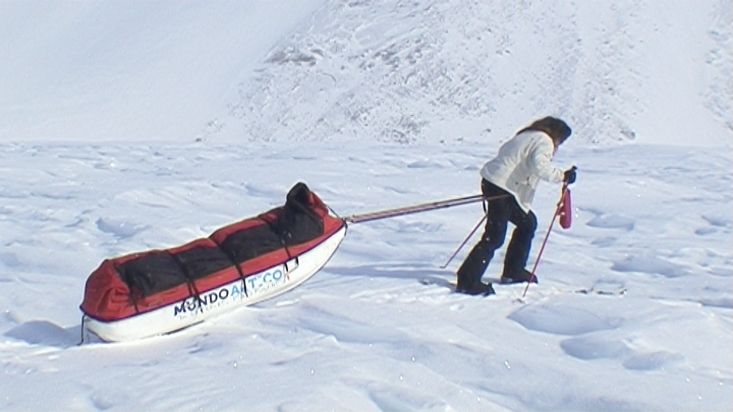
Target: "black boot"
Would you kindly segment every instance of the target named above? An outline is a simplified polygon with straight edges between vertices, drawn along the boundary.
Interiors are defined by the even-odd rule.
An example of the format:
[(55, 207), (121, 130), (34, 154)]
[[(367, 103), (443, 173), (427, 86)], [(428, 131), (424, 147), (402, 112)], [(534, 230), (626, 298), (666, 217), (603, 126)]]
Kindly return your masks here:
[(474, 284), (467, 287), (463, 285), (457, 286), (456, 292), (471, 295), (481, 295), (485, 296), (494, 295), (495, 292), (491, 283), (486, 284), (482, 282), (479, 282)]
[(505, 268), (501, 278), (501, 283), (506, 284), (527, 282), (532, 283), (538, 283), (537, 277), (527, 270), (523, 268), (516, 270), (509, 269)]
[[(481, 283), (481, 278), (485, 272), (493, 255), (494, 252), (487, 241), (481, 240), (476, 244), (457, 271), (457, 290), (462, 291), (467, 291), (486, 288), (485, 284)], [(473, 294), (480, 294), (480, 292)]]

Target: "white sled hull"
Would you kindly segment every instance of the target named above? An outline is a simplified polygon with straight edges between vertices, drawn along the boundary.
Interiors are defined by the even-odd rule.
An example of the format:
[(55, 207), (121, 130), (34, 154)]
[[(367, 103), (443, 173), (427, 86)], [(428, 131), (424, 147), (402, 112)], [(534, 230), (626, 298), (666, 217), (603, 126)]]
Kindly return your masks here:
[(125, 319), (107, 322), (98, 320), (85, 316), (83, 325), (86, 330), (93, 333), (105, 341), (128, 341), (177, 331), (223, 313), (229, 312), (238, 307), (250, 305), (278, 296), (294, 288), (309, 279), (325, 265), (338, 248), (346, 233), (346, 225), (317, 246), (285, 263), (274, 266), (256, 274), (237, 280), (201, 294), (198, 298), (190, 297), (160, 308)]

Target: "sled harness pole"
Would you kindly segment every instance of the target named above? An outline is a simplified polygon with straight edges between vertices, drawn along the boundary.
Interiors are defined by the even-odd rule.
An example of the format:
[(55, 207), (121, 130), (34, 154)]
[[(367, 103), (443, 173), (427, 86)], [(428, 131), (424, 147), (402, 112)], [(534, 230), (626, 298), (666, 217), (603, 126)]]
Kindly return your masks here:
[(354, 215), (343, 218), (348, 223), (359, 223), (405, 215), (463, 205), (478, 202), (487, 199), (482, 194), (437, 201), (400, 208), (390, 209), (374, 212)]
[[(549, 227), (542, 244), (536, 260), (534, 264), (531, 272), (532, 276), (535, 276), (536, 271), (551, 232), (555, 222), (558, 216), (559, 216), (568, 192), (568, 183), (564, 183), (562, 189), (562, 193)], [(531, 282), (527, 282), (522, 297), (525, 297)]]

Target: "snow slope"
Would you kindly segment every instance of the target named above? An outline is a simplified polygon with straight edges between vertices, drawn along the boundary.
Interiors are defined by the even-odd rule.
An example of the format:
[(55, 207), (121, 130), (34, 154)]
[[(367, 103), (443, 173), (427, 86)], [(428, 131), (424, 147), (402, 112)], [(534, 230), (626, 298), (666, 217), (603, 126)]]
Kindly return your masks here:
[(237, 82), (250, 73), (278, 41), (297, 27), (320, 2), (315, 0), (291, 1), (252, 1), (220, 0), (212, 2), (163, 0), (159, 1), (111, 2), (85, 1), (4, 1), (0, 3), (0, 55), (4, 57), (0, 70), (0, 133), (3, 140), (76, 140), (81, 141), (138, 140), (191, 141), (234, 93)]
[[(733, 409), (733, 211), (731, 33), (733, 9), (727, 1), (615, 2), (347, 1), (220, 1), (208, 2), (0, 2), (0, 275), (0, 411), (66, 410), (437, 411), (728, 411)], [(548, 112), (568, 118), (576, 133), (556, 155), (559, 166), (579, 165), (579, 182), (573, 187), (574, 225), (570, 230), (554, 229), (538, 271), (540, 280), (522, 300), (523, 285), (497, 286), (497, 296), (483, 298), (452, 294), (453, 273), (466, 250), (445, 270), (439, 269), (483, 213), (476, 205), (354, 225), (331, 262), (311, 280), (285, 295), (168, 336), (121, 344), (80, 343), (80, 304), (86, 278), (106, 257), (177, 245), (280, 204), (293, 183), (305, 180), (338, 214), (347, 215), (478, 193), (478, 168), (515, 129)], [(549, 226), (559, 187), (541, 185), (534, 206), (540, 220), (532, 261)], [(495, 278), (501, 269), (500, 253), (486, 275)]]
[(5, 62), (0, 69), (0, 136), (7, 140), (128, 140), (298, 141), (362, 139), (403, 142), (478, 139), (483, 142), (503, 138), (536, 116), (554, 114), (568, 118), (583, 142), (607, 143), (620, 142), (720, 144), (733, 142), (733, 47), (731, 37), (733, 14), (729, 1), (671, 1), (660, 4), (635, 0), (544, 3), (540, 2), (439, 0), (421, 1), (244, 1), (184, 2), (168, 1), (136, 2), (134, 7), (108, 2), (36, 2), (8, 1), (0, 3), (0, 52)]
[(515, 131), (529, 119), (553, 113), (568, 119), (583, 142), (606, 143), (636, 141), (667, 144), (693, 141), (697, 144), (715, 145), (733, 142), (733, 46), (732, 42), (733, 12), (728, 1), (696, 3), (684, 1), (658, 3), (635, 1), (608, 2), (600, 1), (544, 3), (540, 2), (422, 1), (331, 1), (310, 19), (310, 24), (273, 50), (255, 78), (239, 85), (240, 100), (230, 104), (229, 113), (214, 120), (220, 135), (253, 140), (296, 140), (365, 138), (402, 142), (476, 139), (492, 141)]

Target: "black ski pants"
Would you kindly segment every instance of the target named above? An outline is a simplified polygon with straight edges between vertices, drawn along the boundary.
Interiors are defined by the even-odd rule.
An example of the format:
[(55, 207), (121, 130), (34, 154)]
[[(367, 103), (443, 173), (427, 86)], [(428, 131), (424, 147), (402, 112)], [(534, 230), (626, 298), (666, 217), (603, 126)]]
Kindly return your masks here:
[(458, 286), (463, 287), (470, 287), (477, 284), (481, 279), (496, 251), (504, 243), (509, 222), (513, 223), (515, 227), (505, 257), (503, 274), (509, 276), (524, 269), (527, 263), (531, 247), (531, 243), (537, 227), (537, 220), (535, 215), (532, 211), (526, 212), (520, 208), (514, 196), (503, 189), (482, 178), (482, 192), (487, 199), (487, 218), (484, 232), (480, 240), (473, 248), (461, 266), (458, 271)]

